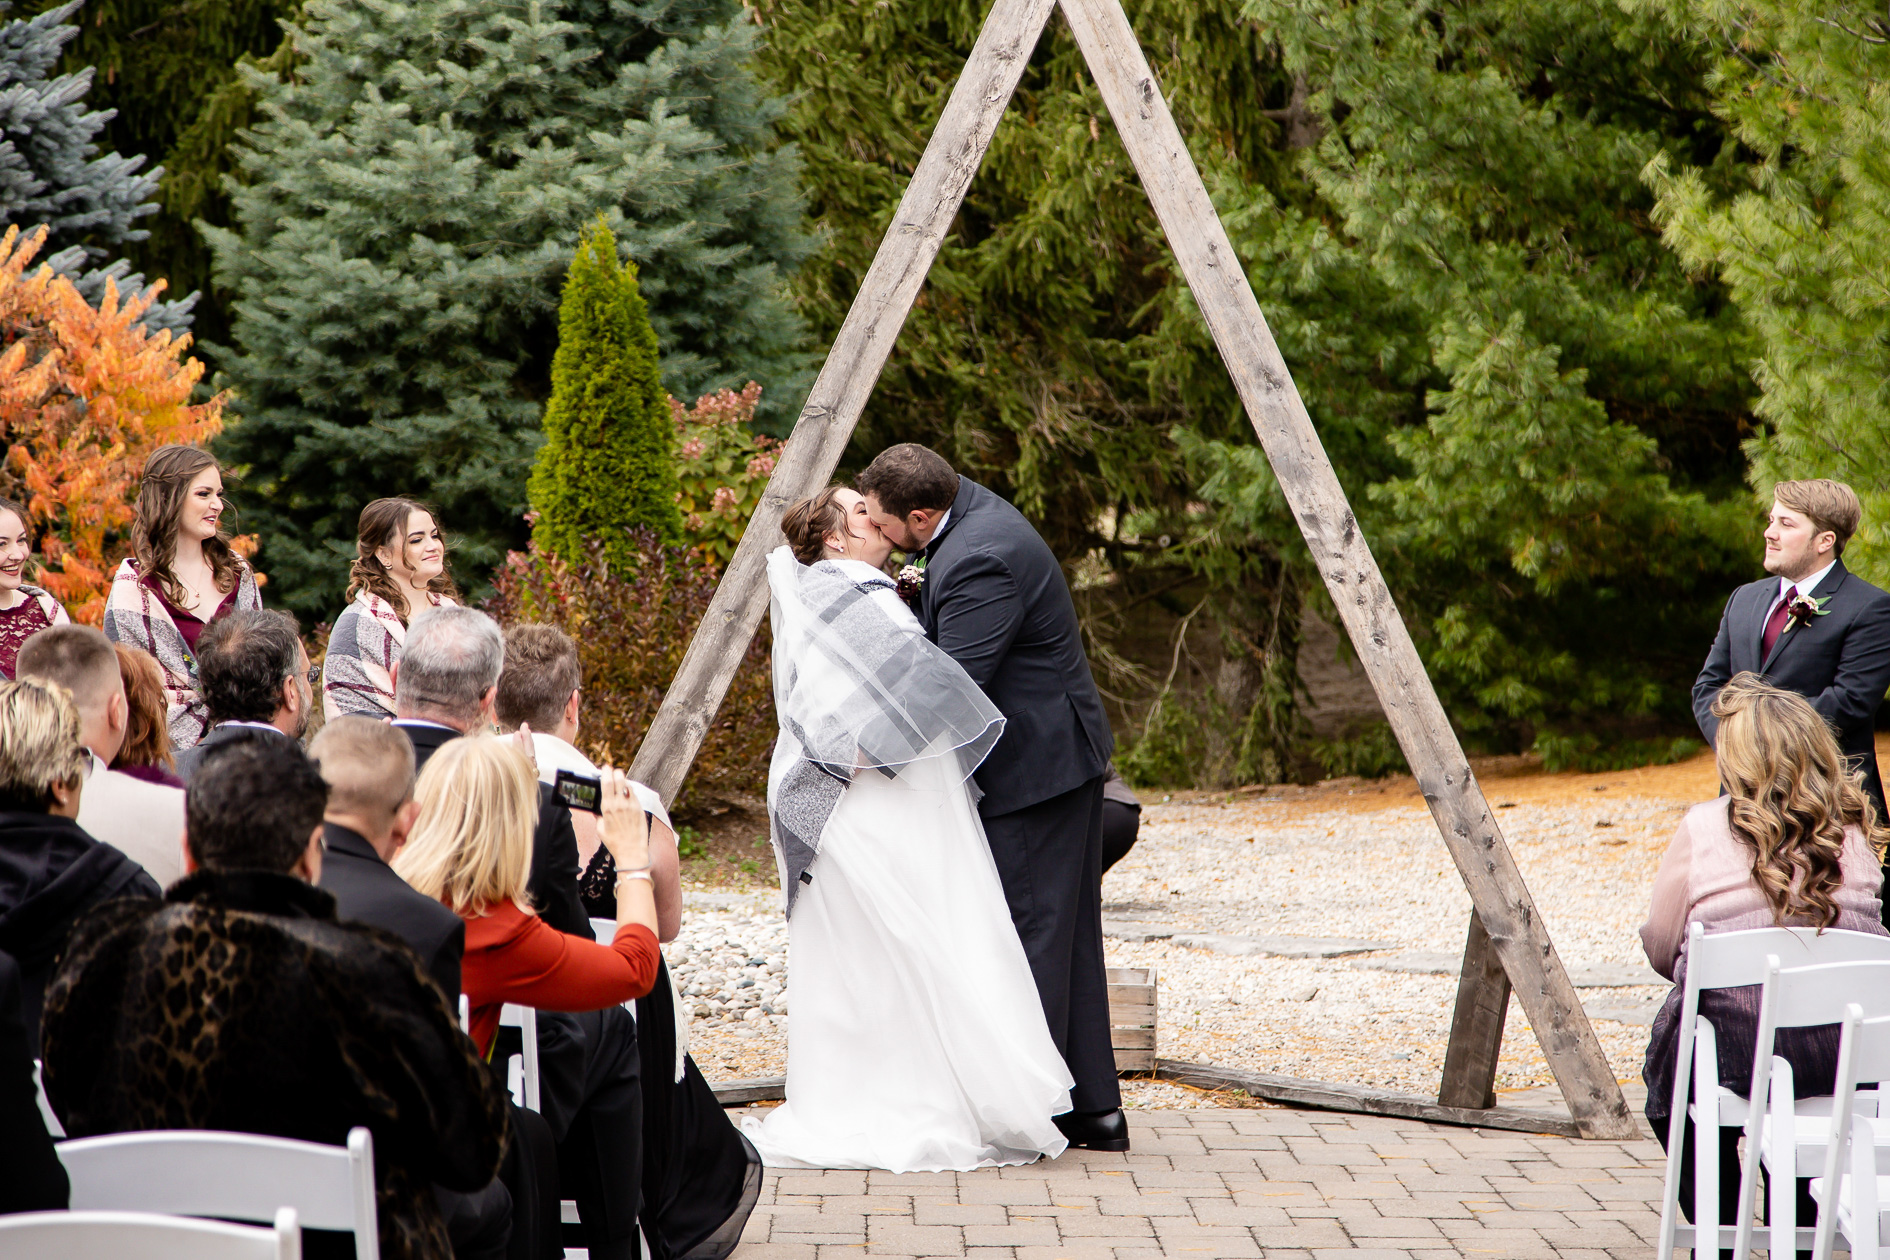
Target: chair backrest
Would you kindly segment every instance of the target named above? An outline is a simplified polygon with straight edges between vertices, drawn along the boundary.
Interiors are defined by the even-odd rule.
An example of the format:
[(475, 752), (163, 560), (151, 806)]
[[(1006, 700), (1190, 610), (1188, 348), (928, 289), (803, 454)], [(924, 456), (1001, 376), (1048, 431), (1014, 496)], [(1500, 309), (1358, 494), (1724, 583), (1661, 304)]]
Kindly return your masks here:
[(11, 1260), (284, 1260), (300, 1260), (300, 1236), (295, 1210), (285, 1207), (276, 1214), (271, 1227), (262, 1228), (141, 1212), (95, 1211), (39, 1212), (0, 1216), (0, 1254)]
[[(539, 1051), (536, 1029), (536, 1010), (530, 1007), (506, 1004), (501, 1009), (500, 1026), (519, 1028), (523, 1055), (514, 1057), (519, 1063), (519, 1077), (517, 1086), (512, 1086), (516, 1105), (535, 1112), (541, 1110)], [(511, 1086), (511, 1075), (508, 1064), (508, 1085)]]
[(1890, 1016), (1890, 958), (1869, 961), (1847, 962), (1781, 969), (1774, 978), (1768, 978), (1771, 1024), (1774, 1029), (1834, 1024), (1843, 1020), (1848, 1005), (1859, 1005), (1862, 1020), (1872, 1020)]
[(1837, 963), (1890, 959), (1890, 936), (1834, 929), (1822, 931), (1799, 927), (1772, 927), (1710, 934), (1694, 923), (1688, 949), (1688, 985), (1690, 989), (1716, 989), (1761, 984), (1765, 979), (1768, 956), (1777, 955), (1781, 968), (1791, 969)]
[(55, 1139), (64, 1138), (66, 1134), (59, 1119), (53, 1110), (44, 1089), (42, 1061), (36, 1058), (33, 1062), (33, 1074), (37, 1105), (48, 1134)]
[(65, 1141), (56, 1147), (71, 1181), (71, 1205), (73, 1209), (136, 1211), (269, 1222), (284, 1205), (295, 1209), (302, 1227), (354, 1232), (357, 1260), (379, 1260), (371, 1134), (360, 1126), (351, 1131), (346, 1147), (244, 1133), (186, 1130), (131, 1132)]

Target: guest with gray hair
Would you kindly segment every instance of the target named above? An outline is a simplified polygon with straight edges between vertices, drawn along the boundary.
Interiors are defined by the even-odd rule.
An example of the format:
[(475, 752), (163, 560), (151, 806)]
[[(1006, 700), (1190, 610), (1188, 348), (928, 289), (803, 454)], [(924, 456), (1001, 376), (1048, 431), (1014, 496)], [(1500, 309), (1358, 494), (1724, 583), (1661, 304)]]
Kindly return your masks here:
[[(408, 628), (402, 657), (394, 669), (395, 725), (412, 741), (418, 769), (449, 739), (491, 731), (496, 723), (496, 688), (504, 666), (505, 643), (496, 621), (476, 609), (456, 606), (431, 609), (415, 618)], [(562, 932), (595, 939), (578, 891), (579, 865), (576, 838), (569, 809), (541, 783), (537, 828), (534, 834), (529, 890), (543, 920)]]

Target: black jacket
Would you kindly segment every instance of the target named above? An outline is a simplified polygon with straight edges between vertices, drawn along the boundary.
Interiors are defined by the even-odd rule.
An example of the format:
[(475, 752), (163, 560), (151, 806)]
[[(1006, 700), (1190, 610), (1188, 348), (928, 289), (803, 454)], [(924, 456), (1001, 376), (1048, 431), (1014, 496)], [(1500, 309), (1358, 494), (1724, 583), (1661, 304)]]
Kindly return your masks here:
[(929, 543), (918, 614), (928, 636), (961, 665), (1007, 719), (1005, 732), (974, 777), (984, 794), (978, 808), (986, 817), (1009, 813), (1062, 794), (1104, 774), (1115, 743), (1084, 652), (1075, 611), (1063, 571), (1041, 536), (1013, 506), (963, 475), (944, 530)]
[(300, 744), (296, 740), (272, 727), (242, 726), (215, 726), (197, 744), (176, 754), (175, 761), (177, 775), (188, 785), (206, 753), (223, 744), (248, 738), (278, 738)]
[(173, 883), (163, 903), (121, 901), (99, 907), (82, 920), (46, 997), (44, 1072), (49, 1097), (72, 1137), (153, 1129), (222, 1129), (343, 1145), (352, 1126), (363, 1125), (373, 1134), (382, 1254), (388, 1260), (449, 1260), (451, 1248), (432, 1185), (468, 1192), (487, 1187), (498, 1168), (507, 1133), (504, 1093), (416, 957), (400, 939), (367, 926), (336, 922), (333, 897), (291, 876), (257, 871), (201, 871)]
[[(549, 785), (541, 784), (537, 827), (535, 832), (528, 890), (542, 920), (561, 931), (593, 941), (595, 936), (580, 897), (578, 883), (580, 874), (575, 835), (568, 807), (556, 798)], [(434, 752), (460, 733), (435, 724), (411, 724), (397, 719), (394, 726), (408, 736), (414, 747), (417, 769), (423, 767)]]
[(1713, 699), (1735, 673), (1759, 673), (1775, 686), (1805, 695), (1836, 732), (1841, 748), (1865, 772), (1866, 786), (1882, 813), (1883, 789), (1874, 747), (1875, 715), (1890, 684), (1890, 594), (1849, 572), (1840, 559), (1809, 596), (1822, 602), (1823, 613), (1780, 634), (1769, 657), (1761, 659), (1764, 623), (1781, 586), (1775, 575), (1738, 588), (1728, 601), (1712, 648), (1693, 689), (1693, 707), (1699, 726), (1709, 743), (1715, 742), (1718, 721), (1710, 712)]
[(326, 822), (320, 888), (334, 897), (340, 920), (365, 923), (401, 937), (418, 955), (453, 1007), (461, 993), (461, 968), (464, 951), (464, 923), (457, 914), (439, 902), (415, 890), (388, 866), (365, 837), (345, 827)]
[(32, 1073), (38, 1047), (27, 1039), (22, 1014), (22, 993), (19, 968), (11, 956), (0, 952), (0, 1136), (0, 1213), (64, 1210), (69, 1202), (69, 1182), (39, 1109)]
[(84, 911), (101, 902), (126, 896), (155, 902), (163, 892), (142, 866), (112, 846), (97, 841), (70, 819), (44, 813), (0, 812), (0, 951), (12, 955), (19, 967), (22, 979), (24, 1023), (29, 1045), (38, 1048), (42, 994), (72, 929)]

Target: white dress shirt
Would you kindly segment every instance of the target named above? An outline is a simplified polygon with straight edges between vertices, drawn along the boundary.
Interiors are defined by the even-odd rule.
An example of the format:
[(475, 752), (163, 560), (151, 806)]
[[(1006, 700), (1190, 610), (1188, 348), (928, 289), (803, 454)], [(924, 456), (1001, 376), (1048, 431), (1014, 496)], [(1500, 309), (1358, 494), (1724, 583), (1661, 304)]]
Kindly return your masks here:
[[(532, 735), (537, 772), (540, 781), (548, 785), (554, 782), (557, 771), (562, 770), (589, 777), (597, 777), (601, 770), (573, 745), (553, 735), (535, 731)], [(631, 779), (630, 785), (644, 810), (664, 826), (674, 829), (660, 796), (644, 784)]]
[(1797, 582), (1781, 577), (1778, 591), (1773, 600), (1768, 606), (1765, 620), (1769, 621), (1781, 602), (1785, 600), (1787, 592), (1795, 588), (1798, 595), (1809, 596), (1831, 571), (1835, 566), (1837, 561), (1835, 556), (1831, 562), (1810, 576)]
[(90, 836), (115, 848), (143, 866), (160, 887), (167, 887), (185, 874), (183, 845), (185, 792), (177, 788), (147, 782), (108, 768), (103, 761), (88, 751), (89, 762), (76, 821)]

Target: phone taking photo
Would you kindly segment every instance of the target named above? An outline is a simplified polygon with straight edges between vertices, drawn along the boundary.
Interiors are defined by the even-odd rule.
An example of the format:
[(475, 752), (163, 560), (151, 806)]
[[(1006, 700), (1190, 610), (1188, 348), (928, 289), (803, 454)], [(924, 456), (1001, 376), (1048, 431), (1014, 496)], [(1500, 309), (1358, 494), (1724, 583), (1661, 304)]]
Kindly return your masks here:
[(595, 814), (601, 814), (601, 778), (594, 776), (586, 776), (567, 770), (561, 769), (556, 772), (553, 785), (554, 795), (569, 808)]

